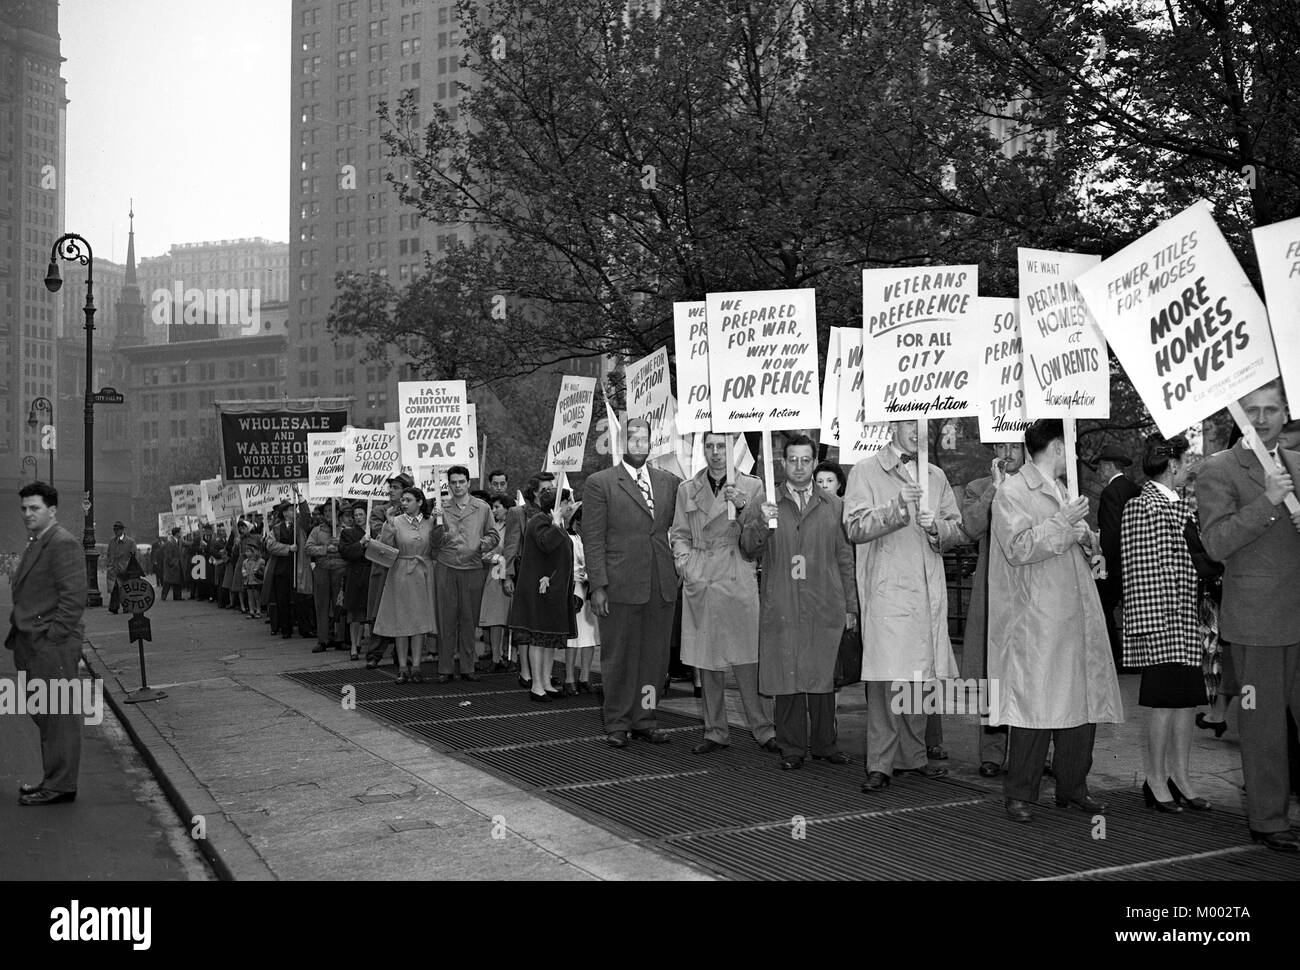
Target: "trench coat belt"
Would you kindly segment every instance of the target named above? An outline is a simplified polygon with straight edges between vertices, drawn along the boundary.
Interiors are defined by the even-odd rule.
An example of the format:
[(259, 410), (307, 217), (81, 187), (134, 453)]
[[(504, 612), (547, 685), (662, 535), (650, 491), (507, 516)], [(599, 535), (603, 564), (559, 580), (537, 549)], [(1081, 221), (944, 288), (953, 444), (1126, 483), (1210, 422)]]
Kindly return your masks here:
[(736, 536), (727, 536), (729, 537), (718, 538), (696, 542), (693, 542), (691, 547), (692, 551), (710, 551), (718, 549), (738, 549), (738, 540)]
[(410, 555), (399, 555), (394, 565), (394, 570), (402, 570), (401, 574), (407, 576), (415, 574), (417, 564), (424, 563), (427, 568), (432, 562), (431, 558), (426, 556)]

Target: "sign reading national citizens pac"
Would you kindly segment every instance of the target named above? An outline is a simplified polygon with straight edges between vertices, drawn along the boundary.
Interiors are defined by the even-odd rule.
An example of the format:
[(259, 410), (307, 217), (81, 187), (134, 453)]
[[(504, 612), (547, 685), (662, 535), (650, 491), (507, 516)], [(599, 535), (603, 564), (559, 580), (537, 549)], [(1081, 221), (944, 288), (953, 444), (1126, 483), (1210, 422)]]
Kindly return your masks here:
[(1201, 200), (1078, 278), (1079, 288), (1159, 428), (1166, 437), (1175, 435), (1279, 375), (1264, 306), (1211, 216), (1209, 204)]
[(815, 299), (814, 289), (796, 289), (706, 294), (710, 395), (714, 431), (728, 432), (769, 429), (816, 428), (821, 426)]
[(581, 472), (590, 423), (596, 383), (595, 377), (566, 376), (562, 380), (555, 412), (552, 431), (546, 454), (545, 472)]
[(673, 304), (677, 388), (679, 403), (677, 426), (679, 433), (711, 431), (712, 419), (709, 386), (709, 348), (705, 301), (693, 302), (677, 302)]
[(443, 467), (467, 464), (471, 441), (469, 430), (466, 381), (398, 382), (399, 411), (399, 438), (402, 464), (412, 467)]
[(1100, 256), (1022, 248), (1018, 249), (1020, 306), (1019, 317), (1025, 368), (1026, 413), (1031, 420), (1046, 417), (1109, 418), (1109, 392), (1110, 372), (1105, 340), (1075, 281), (1100, 262)]
[[(863, 300), (862, 363), (865, 417), (868, 422), (970, 415), (976, 413), (978, 359), (981, 346), (977, 329), (974, 303), (978, 287), (978, 266), (972, 265), (863, 270)], [(846, 367), (844, 379), (848, 381), (852, 370)]]

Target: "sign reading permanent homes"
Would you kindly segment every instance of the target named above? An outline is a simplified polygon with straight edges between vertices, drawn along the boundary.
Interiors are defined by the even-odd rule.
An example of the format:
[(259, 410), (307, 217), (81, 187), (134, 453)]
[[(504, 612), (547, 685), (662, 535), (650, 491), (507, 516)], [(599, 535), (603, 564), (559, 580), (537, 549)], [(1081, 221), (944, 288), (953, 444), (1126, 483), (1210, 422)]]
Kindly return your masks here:
[(595, 377), (564, 376), (561, 382), (549, 444), (547, 449), (544, 470), (550, 472), (581, 472), (591, 418), (596, 382)]
[(339, 433), (347, 423), (347, 409), (279, 410), (256, 411), (250, 410), (227, 411), (223, 408), (218, 416), (223, 458), (222, 477), (227, 481), (300, 481), (308, 478), (309, 435), (315, 433)]

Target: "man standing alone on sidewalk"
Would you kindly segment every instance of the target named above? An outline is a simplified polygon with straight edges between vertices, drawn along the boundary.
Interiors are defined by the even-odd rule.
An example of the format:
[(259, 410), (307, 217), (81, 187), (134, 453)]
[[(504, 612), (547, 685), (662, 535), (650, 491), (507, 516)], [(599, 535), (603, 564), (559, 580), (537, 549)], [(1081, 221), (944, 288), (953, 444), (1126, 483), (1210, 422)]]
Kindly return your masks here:
[(476, 681), (480, 679), (475, 672), (475, 636), (485, 583), (483, 555), (495, 548), (499, 541), (489, 504), (469, 494), (469, 473), (466, 467), (457, 465), (449, 467), (447, 475), (451, 497), (442, 510), (446, 539), (438, 549), (435, 567), (435, 587), (437, 599), (437, 623), (439, 631), (439, 682), (449, 682), (455, 673), (457, 656), (460, 660), (461, 680)]
[[(27, 547), (11, 580), (13, 604), (5, 646), (13, 651), (17, 669), (26, 673), (30, 682), (45, 682), (47, 700), (57, 693), (67, 697), (70, 691), (54, 691), (54, 681), (76, 681), (82, 642), (82, 621), (87, 595), (85, 557), (79, 542), (55, 521), (59, 494), (51, 485), (35, 481), (20, 490), (21, 513), (29, 535)], [(82, 736), (81, 713), (68, 712), (32, 713), (40, 734), (44, 775), (39, 785), (20, 785), (19, 805), (37, 807), (76, 799)]]
[(113, 535), (108, 544), (107, 554), (106, 581), (110, 591), (108, 611), (113, 614), (118, 614), (120, 607), (120, 581), (135, 553), (135, 540), (126, 534), (124, 523), (119, 520), (113, 523)]

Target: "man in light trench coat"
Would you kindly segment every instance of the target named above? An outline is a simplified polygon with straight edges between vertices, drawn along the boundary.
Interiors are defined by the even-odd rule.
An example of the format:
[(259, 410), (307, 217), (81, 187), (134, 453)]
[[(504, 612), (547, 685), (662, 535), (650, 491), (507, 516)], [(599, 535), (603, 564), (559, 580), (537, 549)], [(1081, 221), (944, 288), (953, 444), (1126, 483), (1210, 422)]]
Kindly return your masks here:
[[(762, 581), (759, 644), (760, 692), (775, 696), (774, 720), (782, 770), (802, 768), (806, 755), (835, 764), (847, 764), (851, 760), (836, 747), (834, 669), (843, 629), (856, 625), (857, 597), (853, 581), (853, 552), (842, 527), (842, 499), (812, 484), (816, 447), (810, 438), (798, 434), (785, 441), (786, 483), (777, 491), (775, 504), (751, 502), (742, 515), (741, 548), (750, 559), (762, 559)], [(769, 519), (778, 519), (777, 530), (769, 530)]]
[[(697, 754), (708, 754), (727, 747), (730, 742), (726, 704), (725, 682), (728, 666), (735, 677), (748, 728), (759, 746), (778, 753), (773, 722), (773, 700), (759, 695), (759, 597), (754, 565), (743, 557), (739, 549), (740, 513), (752, 503), (761, 503), (763, 488), (761, 480), (738, 472), (732, 485), (727, 484), (728, 451), (726, 434), (709, 432), (704, 434), (703, 447), (707, 467), (678, 488), (674, 521), (668, 534), (676, 567), (683, 581), (682, 662), (697, 669), (701, 677), (705, 729), (704, 740), (691, 749)], [(728, 503), (734, 503), (738, 513), (734, 521), (728, 518)]]
[[(891, 421), (892, 440), (880, 451), (858, 462), (850, 474), (844, 501), (844, 520), (849, 540), (857, 544), (857, 594), (862, 605), (863, 675), (867, 700), (867, 778), (861, 790), (872, 793), (888, 787), (894, 772), (938, 779), (948, 770), (928, 764), (925, 740), (926, 712), (896, 709), (895, 683), (955, 678), (958, 669), (948, 633), (947, 584), (942, 553), (964, 540), (956, 499), (942, 470), (927, 463), (929, 500), (926, 508), (918, 508), (922, 493), (917, 474), (918, 421)], [(908, 689), (901, 699), (917, 696)]]
[(1067, 467), (1063, 425), (1060, 419), (1040, 419), (1025, 432), (1025, 450), (1030, 460), (998, 489), (993, 502), (988, 574), (988, 673), (995, 690), (990, 689), (990, 725), (1010, 725), (1005, 795), (1007, 816), (1018, 822), (1032, 822), (1049, 742), (1055, 742), (1054, 768), (1057, 807), (1073, 806), (1092, 814), (1105, 813), (1106, 805), (1090, 797), (1087, 784), (1097, 724), (1123, 722), (1122, 702), (1096, 582), (1106, 571), (1097, 536), (1087, 527), (1088, 498), (1069, 499), (1060, 481)]

